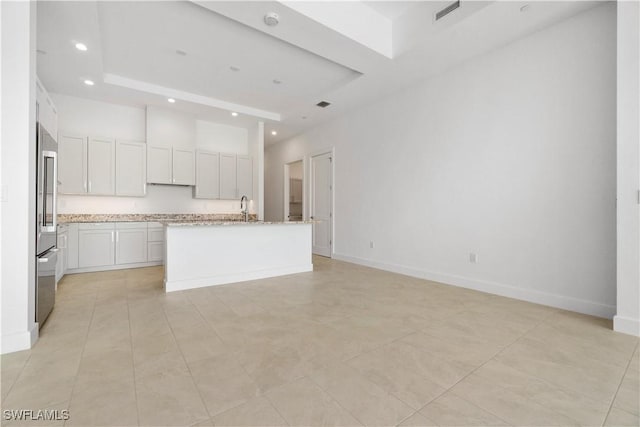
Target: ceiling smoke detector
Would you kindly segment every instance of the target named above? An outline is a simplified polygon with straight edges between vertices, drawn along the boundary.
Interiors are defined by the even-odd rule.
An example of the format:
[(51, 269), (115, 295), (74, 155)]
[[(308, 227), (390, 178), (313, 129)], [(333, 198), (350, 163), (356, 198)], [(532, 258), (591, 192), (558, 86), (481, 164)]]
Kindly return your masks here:
[(277, 13), (273, 12), (268, 12), (264, 17), (264, 21), (267, 26), (274, 26), (278, 25), (279, 21), (279, 16)]
[(332, 105), (328, 102), (326, 101), (322, 101), (316, 104), (318, 107), (325, 108), (330, 105)]

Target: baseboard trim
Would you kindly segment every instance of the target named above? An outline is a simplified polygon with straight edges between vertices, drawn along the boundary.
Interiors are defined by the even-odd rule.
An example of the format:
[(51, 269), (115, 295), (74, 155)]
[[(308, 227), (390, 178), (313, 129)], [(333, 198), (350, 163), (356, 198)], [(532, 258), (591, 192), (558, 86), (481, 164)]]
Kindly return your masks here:
[(334, 259), (370, 267), (414, 277), (493, 294), (576, 312), (610, 319), (616, 314), (616, 306), (608, 305), (570, 297), (527, 289), (520, 288), (510, 285), (449, 274), (417, 269), (412, 267), (376, 261), (335, 253), (333, 257)]
[(616, 315), (613, 318), (613, 327), (614, 331), (631, 335), (636, 336), (640, 336), (640, 319), (635, 319), (627, 317)]
[(158, 261), (154, 262), (137, 263), (127, 264), (123, 264), (104, 266), (72, 269), (68, 269), (64, 274), (73, 274), (93, 272), (108, 271), (126, 269), (141, 268), (154, 266), (163, 265), (163, 261)]
[(34, 345), (38, 338), (39, 334), (39, 328), (37, 322), (29, 330), (22, 332), (5, 335), (2, 335), (1, 339), (0, 354), (5, 354), (29, 349)]
[(196, 288), (220, 285), (280, 276), (313, 271), (313, 264), (305, 264), (286, 267), (253, 271), (231, 274), (227, 274), (209, 277), (184, 280), (164, 281), (165, 291), (170, 292)]

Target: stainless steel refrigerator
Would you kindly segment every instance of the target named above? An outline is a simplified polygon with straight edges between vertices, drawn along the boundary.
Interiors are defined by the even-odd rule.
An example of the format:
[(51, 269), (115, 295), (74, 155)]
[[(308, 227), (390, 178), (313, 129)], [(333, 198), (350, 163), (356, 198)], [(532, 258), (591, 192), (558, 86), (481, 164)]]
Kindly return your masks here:
[(37, 178), (36, 217), (37, 221), (36, 228), (36, 299), (35, 320), (41, 328), (52, 310), (55, 302), (56, 282), (55, 274), (57, 258), (57, 193), (57, 143), (38, 121), (36, 130), (37, 150)]

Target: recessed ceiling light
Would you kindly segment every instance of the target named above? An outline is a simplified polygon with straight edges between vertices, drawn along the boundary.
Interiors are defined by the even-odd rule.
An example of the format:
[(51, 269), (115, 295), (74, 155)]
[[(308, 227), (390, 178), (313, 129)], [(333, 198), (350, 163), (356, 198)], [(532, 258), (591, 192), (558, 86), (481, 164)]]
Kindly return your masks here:
[(176, 54), (177, 54), (181, 56), (185, 56), (188, 54), (185, 51), (181, 50), (177, 49), (179, 50), (176, 50)]
[(75, 45), (76, 49), (80, 50), (81, 51), (87, 51), (88, 49), (86, 45), (82, 43), (76, 43)]
[(235, 117), (239, 115), (238, 114), (237, 112), (231, 112), (231, 115)]
[(521, 12), (525, 12), (528, 11), (528, 10), (530, 6), (531, 5), (527, 4), (523, 6), (520, 9)]
[(279, 21), (279, 16), (278, 14), (274, 12), (269, 12), (271, 13), (267, 13), (264, 17), (264, 21), (267, 26), (274, 26), (278, 25)]
[(229, 66), (230, 70), (236, 72), (240, 70), (238, 67), (234, 66), (230, 66), (230, 68)]
[(91, 80), (87, 80), (89, 79), (85, 80), (84, 79), (84, 84), (89, 86), (93, 86), (94, 84), (95, 83)]
[(175, 99), (171, 98), (169, 98), (166, 100), (170, 103), (174, 103), (176, 102)]
[(275, 84), (280, 84), (283, 82), (277, 79), (274, 79), (273, 82)]
[(271, 130), (271, 135), (276, 136), (277, 135), (277, 131), (273, 130), (272, 132)]

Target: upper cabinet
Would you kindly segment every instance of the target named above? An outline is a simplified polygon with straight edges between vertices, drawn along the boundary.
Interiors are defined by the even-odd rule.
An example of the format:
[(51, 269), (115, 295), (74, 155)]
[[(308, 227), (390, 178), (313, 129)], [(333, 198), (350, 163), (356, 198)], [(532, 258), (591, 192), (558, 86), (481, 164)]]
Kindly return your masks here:
[(58, 140), (58, 156), (59, 160), (58, 167), (59, 193), (68, 194), (86, 194), (87, 190), (87, 138), (83, 136), (60, 133)]
[(146, 165), (146, 143), (133, 141), (119, 140), (116, 143), (116, 159), (115, 163), (116, 167), (116, 195), (121, 196), (136, 196), (140, 197), (146, 195), (146, 182), (147, 178)]
[(220, 199), (238, 199), (236, 182), (237, 178), (236, 173), (237, 169), (236, 160), (236, 154), (220, 154)]
[(40, 81), (36, 77), (36, 93), (37, 115), (37, 119), (40, 124), (51, 136), (54, 140), (58, 141), (58, 120), (57, 111), (48, 93)]
[(88, 180), (87, 193), (94, 195), (115, 195), (115, 140), (108, 138), (89, 138), (87, 152), (88, 159), (87, 164)]
[(194, 193), (194, 198), (215, 199), (220, 199), (220, 153), (203, 150), (196, 151), (196, 183)]
[(156, 184), (195, 185), (195, 161), (194, 150), (182, 148), (168, 147), (148, 146), (147, 169), (147, 183)]
[(243, 155), (239, 155), (236, 157), (237, 161), (236, 173), (237, 179), (237, 197), (240, 198), (245, 195), (249, 200), (253, 199), (253, 164), (250, 156)]

